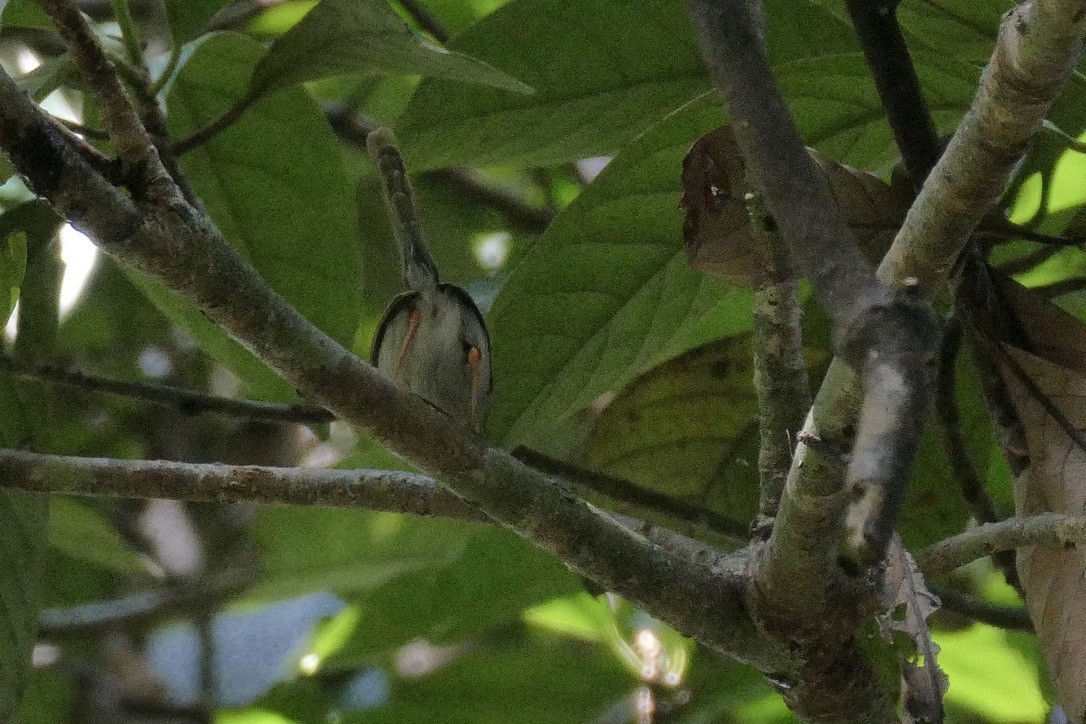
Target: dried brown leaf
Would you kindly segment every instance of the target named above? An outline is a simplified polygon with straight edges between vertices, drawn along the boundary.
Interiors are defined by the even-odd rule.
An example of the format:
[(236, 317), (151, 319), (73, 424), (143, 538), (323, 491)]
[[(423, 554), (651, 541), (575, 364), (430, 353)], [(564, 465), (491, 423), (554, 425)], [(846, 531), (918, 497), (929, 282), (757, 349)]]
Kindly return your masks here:
[[(974, 315), (991, 341), (990, 347), (1020, 424), (1029, 467), (1016, 478), (1014, 489), (1016, 514), (1020, 516), (1049, 512), (1082, 515), (1086, 512), (1086, 325), (1038, 294), (1005, 277), (995, 277), (986, 310)], [(1086, 553), (1074, 546), (1040, 545), (1018, 549), (1017, 567), (1026, 596), (1027, 607), (1051, 673), (1055, 689), (1071, 722), (1086, 720)]]
[[(1006, 357), (999, 367), (1023, 429), (1031, 467), (1015, 480), (1015, 502), (1017, 515), (1030, 515), (1048, 511), (1079, 515), (1086, 514), (1086, 452), (1062, 424), (1069, 423), (1081, 436), (1086, 430), (1086, 375), (1004, 344)], [(1017, 567), (1026, 595), (1027, 607), (1048, 663), (1057, 694), (1072, 722), (1086, 719), (1086, 556), (1076, 546), (1031, 546), (1018, 550)], [(1038, 392), (1049, 400), (1065, 419), (1061, 422), (1048, 410)]]
[(939, 647), (932, 639), (927, 621), (942, 604), (936, 595), (930, 592), (915, 561), (895, 535), (888, 550), (879, 595), (880, 602), (886, 611), (878, 620), (888, 640), (895, 632), (903, 633), (910, 643), (909, 649), (902, 657), (901, 666), (903, 683), (904, 721), (933, 724), (944, 721), (942, 701), (948, 687), (947, 677), (937, 664)]
[[(686, 211), (683, 233), (688, 258), (694, 269), (720, 277), (737, 286), (751, 287), (755, 285), (756, 260), (744, 196), (749, 187), (744, 163), (730, 126), (724, 125), (696, 140), (684, 160), (682, 173), (683, 197), (682, 204)], [(840, 163), (808, 148), (812, 157), (821, 170), (846, 221), (858, 238), (862, 251), (873, 263), (877, 263), (890, 245), (911, 203), (911, 192), (904, 188), (887, 184), (876, 176)]]

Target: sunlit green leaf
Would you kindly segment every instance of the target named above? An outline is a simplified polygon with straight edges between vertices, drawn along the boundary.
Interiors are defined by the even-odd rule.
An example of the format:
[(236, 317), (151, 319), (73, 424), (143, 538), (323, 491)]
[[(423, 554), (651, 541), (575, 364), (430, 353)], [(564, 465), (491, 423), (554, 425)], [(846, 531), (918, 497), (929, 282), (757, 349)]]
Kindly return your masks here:
[(988, 722), (1004, 722), (1043, 721), (1047, 712), (1047, 707), (1039, 689), (1036, 667), (1027, 662), (1008, 642), (1007, 633), (995, 628), (978, 624), (961, 631), (936, 633), (934, 638), (941, 649), (939, 663), (947, 675), (951, 683), (946, 696), (948, 702), (963, 706), (985, 717)]

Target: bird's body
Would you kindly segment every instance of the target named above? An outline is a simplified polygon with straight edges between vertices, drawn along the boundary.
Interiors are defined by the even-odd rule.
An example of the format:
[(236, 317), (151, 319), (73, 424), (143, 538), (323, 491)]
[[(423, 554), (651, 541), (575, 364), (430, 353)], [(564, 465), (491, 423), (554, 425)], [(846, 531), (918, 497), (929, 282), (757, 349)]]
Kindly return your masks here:
[(427, 249), (407, 172), (390, 130), (380, 128), (369, 135), (367, 146), (380, 174), (391, 223), (400, 248), (403, 279), (407, 289), (392, 301), (378, 327), (370, 355), (375, 366), (408, 389), (456, 419), (464, 420), (473, 430), (479, 431), (492, 386), (489, 339), (482, 315), (469, 295), (461, 287), (439, 281), (436, 267)]

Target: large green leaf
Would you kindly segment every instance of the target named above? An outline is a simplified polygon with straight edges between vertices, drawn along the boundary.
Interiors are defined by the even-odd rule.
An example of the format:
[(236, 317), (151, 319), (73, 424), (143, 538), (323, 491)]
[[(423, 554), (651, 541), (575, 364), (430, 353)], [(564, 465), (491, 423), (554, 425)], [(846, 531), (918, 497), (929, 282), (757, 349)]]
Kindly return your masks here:
[[(635, 12), (625, 0), (513, 0), (454, 39), (452, 48), (489, 58), (537, 89), (533, 96), (516, 96), (486, 89), (459, 87), (430, 80), (422, 82), (397, 129), (409, 160), (416, 169), (462, 164), (486, 165), (501, 162), (542, 165), (586, 156), (610, 154), (657, 120), (711, 87), (681, 2), (677, 0), (651, 0), (639, 3)], [(807, 1), (770, 0), (770, 53), (776, 63), (856, 50), (846, 25)]]
[(741, 522), (752, 519), (757, 509), (757, 401), (753, 383), (752, 353), (749, 335), (739, 335), (695, 349), (650, 371), (633, 381), (607, 406), (588, 436), (579, 462), (592, 469), (628, 478), (649, 488), (724, 511)]
[[(182, 164), (195, 189), (226, 238), (257, 268), (273, 287), (318, 327), (345, 344), (352, 340), (361, 312), (359, 251), (354, 239), (354, 201), (335, 139), (318, 106), (304, 90), (295, 87), (255, 104), (239, 121), (217, 137), (182, 157)], [(171, 133), (183, 137), (212, 121), (243, 92), (261, 50), (255, 42), (234, 34), (213, 35), (198, 45), (170, 87), (167, 100)], [(188, 329), (204, 346), (251, 382), (255, 376), (267, 384), (272, 374), (226, 335), (163, 289), (143, 279), (140, 285), (157, 287), (149, 296), (177, 323)]]
[(533, 430), (544, 429), (606, 390), (617, 389), (640, 372), (705, 341), (749, 328), (749, 294), (695, 274), (689, 269), (679, 241), (678, 168), (691, 140), (721, 121), (715, 101), (693, 103), (632, 144), (610, 164), (584, 192), (558, 216), (541, 239), (516, 268), (495, 301), (489, 317), (497, 384), (486, 427), (493, 438), (510, 445), (525, 440)]
[[(637, 374), (700, 343), (749, 328), (748, 295), (689, 272), (682, 250), (678, 208), (681, 160), (692, 141), (723, 120), (714, 94), (706, 94), (669, 116), (622, 150), (593, 183), (555, 219), (542, 239), (516, 267), (489, 314), (496, 371), (496, 388), (486, 427), (494, 438), (511, 445), (525, 440), (533, 430), (543, 429), (603, 392), (619, 388)], [(777, 68), (780, 80), (807, 143), (855, 166), (885, 169), (897, 155), (860, 53), (792, 61)], [(973, 92), (968, 83), (977, 73), (973, 66), (926, 56), (920, 66), (921, 77), (931, 78), (941, 122), (951, 125), (965, 110)]]
[(400, 72), (484, 84), (503, 91), (530, 92), (530, 87), (475, 58), (435, 46), (409, 28), (384, 0), (322, 0), (302, 20), (274, 42), (253, 73), (251, 93), (260, 95), (300, 82), (328, 76), (362, 72)]

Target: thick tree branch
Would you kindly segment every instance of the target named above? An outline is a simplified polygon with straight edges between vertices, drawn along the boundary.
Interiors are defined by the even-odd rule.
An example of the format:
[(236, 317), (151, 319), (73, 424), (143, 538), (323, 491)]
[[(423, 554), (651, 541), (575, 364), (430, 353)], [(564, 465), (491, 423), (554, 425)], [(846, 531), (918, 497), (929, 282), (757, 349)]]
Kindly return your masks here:
[(1021, 158), (1052, 104), (1069, 77), (1080, 52), (1086, 20), (1086, 4), (1081, 0), (1034, 0), (1016, 7), (1004, 17), (993, 56), (983, 73), (977, 95), (940, 160), (924, 184), (901, 229), (879, 269), (880, 278), (899, 287), (911, 282), (927, 295), (933, 294), (951, 269), (978, 223), (987, 215), (1002, 192), (1017, 161)]
[(167, 385), (126, 380), (90, 374), (42, 363), (30, 363), (0, 355), (0, 368), (18, 377), (99, 393), (118, 396), (175, 409), (185, 414), (195, 415), (207, 412), (262, 421), (310, 424), (328, 423), (335, 419), (331, 412), (321, 407), (302, 403), (286, 404), (223, 397)]
[(500, 523), (552, 553), (602, 587), (615, 592), (709, 646), (755, 664), (764, 671), (788, 670), (791, 664), (782, 649), (766, 641), (745, 611), (746, 568), (738, 565), (719, 566), (682, 557), (633, 532), (536, 471), (496, 449), (419, 398), (409, 394), (318, 330), (269, 288), (266, 283), (177, 192), (162, 196), (166, 203), (143, 201), (139, 206), (83, 163), (46, 123), (41, 114), (6, 74), (0, 74), (0, 140), (18, 168), (55, 207), (114, 257), (161, 281), (248, 347), (304, 394), (422, 469)]
[[(763, 43), (759, 3), (748, 0), (687, 0), (687, 8), (710, 74), (723, 97), (753, 183), (832, 323), (838, 352), (861, 373), (867, 399), (860, 411), (857, 442), (848, 471), (849, 483), (867, 502), (861, 524), (862, 557), (869, 563), (881, 558), (892, 534), (892, 526), (915, 451), (927, 395), (926, 351), (930, 352), (933, 327), (930, 310), (906, 296), (895, 299), (876, 278), (800, 138), (772, 74)], [(783, 695), (799, 715), (814, 720), (884, 720), (893, 716), (893, 705), (871, 662), (852, 637), (860, 615), (840, 592), (836, 552), (845, 504), (838, 471), (824, 465), (830, 484), (790, 475), (766, 552), (756, 568), (756, 612), (769, 632), (795, 647), (801, 662), (801, 680)], [(844, 424), (830, 443), (847, 442), (849, 424)], [(813, 420), (807, 431), (815, 437), (824, 437)]]
[(932, 545), (917, 555), (916, 561), (927, 577), (947, 573), (971, 562), (1000, 551), (1006, 551), (1021, 547), (1039, 545), (1072, 546), (1086, 539), (1086, 517), (1049, 513), (1043, 513), (1036, 516), (1011, 518), (1000, 522), (981, 525)]

